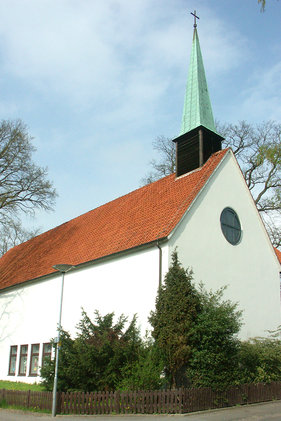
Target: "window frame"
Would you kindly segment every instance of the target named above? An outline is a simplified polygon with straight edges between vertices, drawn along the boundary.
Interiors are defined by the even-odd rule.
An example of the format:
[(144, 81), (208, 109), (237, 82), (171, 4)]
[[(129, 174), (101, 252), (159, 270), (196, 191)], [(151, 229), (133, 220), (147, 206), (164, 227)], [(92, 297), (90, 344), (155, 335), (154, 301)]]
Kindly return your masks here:
[[(16, 345), (11, 345), (10, 348), (9, 364), (8, 373), (9, 376), (15, 376), (16, 374), (17, 354), (18, 356), (18, 346)], [(11, 372), (11, 368), (12, 364), (11, 365), (12, 359), (14, 356), (15, 358), (15, 368), (14, 372)], [(14, 348), (16, 352), (14, 354), (12, 351)]]
[[(222, 211), (220, 216), (220, 220), (221, 230), (227, 242), (234, 246), (239, 244), (241, 242), (242, 236), (242, 229), (240, 220), (235, 210), (230, 207), (225, 207)], [(227, 214), (231, 214), (233, 216), (237, 226), (234, 224), (230, 224), (225, 221), (226, 217)], [(236, 234), (235, 236), (232, 234)]]
[[(26, 376), (27, 374), (28, 355), (28, 344), (25, 344), (20, 346), (20, 352), (19, 363), (18, 372), (18, 376)], [(21, 365), (22, 361), (25, 357), (26, 361), (25, 373), (21, 372)], [(26, 347), (26, 353), (23, 353), (23, 348)]]
[[(51, 360), (52, 352), (52, 347), (51, 342), (46, 342), (48, 343), (43, 343), (42, 358), (42, 362), (41, 366), (43, 367), (44, 365), (44, 361), (48, 356)], [(50, 352), (45, 352), (45, 346), (48, 346), (46, 345), (50, 345)]]
[[(39, 364), (40, 345), (40, 344), (41, 343), (31, 344), (30, 362), (29, 369), (29, 376), (35, 377), (38, 376)], [(36, 373), (32, 372), (32, 363), (33, 357), (37, 357), (37, 371)], [(38, 352), (34, 352), (34, 347), (37, 346), (38, 346)]]

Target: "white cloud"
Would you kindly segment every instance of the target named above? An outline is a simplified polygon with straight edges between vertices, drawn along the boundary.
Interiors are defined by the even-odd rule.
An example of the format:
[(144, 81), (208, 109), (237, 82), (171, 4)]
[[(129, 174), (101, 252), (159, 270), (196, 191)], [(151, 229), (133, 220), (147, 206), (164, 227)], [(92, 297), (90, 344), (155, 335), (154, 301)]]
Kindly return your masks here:
[(248, 119), (255, 121), (273, 120), (280, 121), (281, 109), (280, 92), (281, 94), (281, 61), (269, 68), (260, 67), (253, 75), (250, 82), (251, 84), (242, 94), (243, 99), (241, 103), (240, 112), (243, 115), (247, 116)]
[[(148, 0), (110, 0), (106, 1), (78, 0), (11, 0), (0, 3), (0, 30), (6, 71), (18, 78), (23, 79), (34, 89), (46, 95), (63, 95), (71, 101), (80, 103), (104, 100), (104, 96), (120, 97), (125, 84), (127, 93), (132, 92), (136, 89), (147, 91), (154, 85), (159, 90), (159, 79), (164, 77), (167, 82), (171, 76), (171, 69), (186, 74), (190, 45), (190, 27), (187, 15), (177, 16), (175, 10), (181, 6), (181, 1), (167, 1), (163, 9), (163, 2), (159, 0), (152, 3)], [(203, 15), (208, 13), (208, 19), (202, 30), (202, 38), (206, 38), (204, 59), (214, 74), (222, 69), (227, 69), (238, 55), (237, 34), (232, 34), (228, 27), (227, 36), (221, 36), (227, 32), (225, 26), (207, 11), (202, 10)], [(142, 72), (146, 72), (146, 77), (139, 76)], [(208, 37), (204, 36), (204, 32), (208, 32)], [(224, 59), (220, 60), (222, 54)]]

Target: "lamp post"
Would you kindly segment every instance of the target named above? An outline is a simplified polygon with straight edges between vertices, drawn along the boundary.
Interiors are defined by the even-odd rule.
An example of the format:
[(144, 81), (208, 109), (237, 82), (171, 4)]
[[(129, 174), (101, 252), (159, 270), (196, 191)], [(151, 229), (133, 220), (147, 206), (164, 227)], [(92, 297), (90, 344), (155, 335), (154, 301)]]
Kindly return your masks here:
[(62, 274), (61, 289), (60, 303), (59, 318), (57, 330), (56, 347), (55, 368), (54, 382), (53, 389), (52, 411), (52, 417), (56, 417), (57, 390), (58, 370), (58, 368), (60, 342), (61, 321), (62, 313), (63, 294), (64, 288), (64, 277), (65, 273), (69, 271), (75, 267), (75, 266), (70, 265), (66, 264), (57, 264), (59, 265), (54, 265), (53, 268), (58, 271)]

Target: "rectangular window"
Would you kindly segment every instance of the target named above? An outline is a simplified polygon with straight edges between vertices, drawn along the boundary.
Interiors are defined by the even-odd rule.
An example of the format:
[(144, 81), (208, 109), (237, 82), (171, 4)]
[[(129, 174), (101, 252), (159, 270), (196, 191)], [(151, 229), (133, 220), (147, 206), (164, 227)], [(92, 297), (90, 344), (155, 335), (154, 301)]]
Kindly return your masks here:
[(30, 366), (29, 375), (32, 376), (36, 376), (38, 375), (39, 361), (39, 353), (40, 345), (38, 344), (32, 344), (31, 347)]
[(52, 346), (51, 343), (44, 343), (43, 345), (42, 362), (42, 367), (46, 361), (46, 360), (51, 359)]
[(8, 374), (14, 376), (16, 373), (16, 369), (17, 351), (17, 346), (11, 346), (10, 351), (9, 368)]
[(27, 365), (27, 361), (28, 345), (21, 345), (20, 349), (20, 353), (19, 370), (19, 376), (24, 376), (26, 375)]

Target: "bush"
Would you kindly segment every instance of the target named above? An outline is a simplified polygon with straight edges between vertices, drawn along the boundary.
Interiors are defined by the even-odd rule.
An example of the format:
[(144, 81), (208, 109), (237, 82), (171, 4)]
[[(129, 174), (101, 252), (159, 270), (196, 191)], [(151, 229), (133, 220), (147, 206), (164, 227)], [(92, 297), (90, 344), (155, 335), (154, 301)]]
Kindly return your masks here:
[(247, 341), (241, 342), (239, 353), (239, 370), (237, 376), (237, 381), (240, 383), (251, 383), (281, 381), (281, 341), (273, 337), (268, 338), (255, 338)]
[(126, 365), (122, 372), (122, 380), (118, 383), (117, 388), (121, 390), (157, 390), (162, 388), (165, 384), (165, 380), (163, 374), (164, 364), (155, 345), (152, 340), (147, 338), (144, 342), (139, 354), (138, 359), (131, 364)]
[[(127, 319), (122, 315), (116, 323), (113, 323), (114, 313), (107, 314), (103, 318), (96, 310), (95, 315), (95, 322), (91, 321), (87, 314), (83, 311), (81, 320), (78, 325), (78, 336), (73, 340), (67, 332), (62, 331), (61, 338), (61, 347), (59, 357), (58, 390), (79, 390), (84, 391), (115, 390), (118, 385), (122, 380), (124, 366), (132, 365), (137, 361), (140, 349), (142, 344), (138, 328), (136, 326), (136, 317), (134, 317), (125, 330), (125, 326)], [(43, 378), (43, 384), (48, 390), (52, 390), (53, 385), (55, 361), (48, 361), (42, 369), (40, 374)]]
[(192, 331), (193, 352), (186, 373), (192, 387), (211, 387), (218, 390), (234, 383), (237, 372), (238, 363), (239, 341), (237, 337), (241, 324), (241, 312), (237, 310), (237, 305), (228, 300), (223, 300), (224, 287), (215, 292), (208, 292), (200, 285), (199, 293), (201, 305), (201, 310), (199, 313)]

